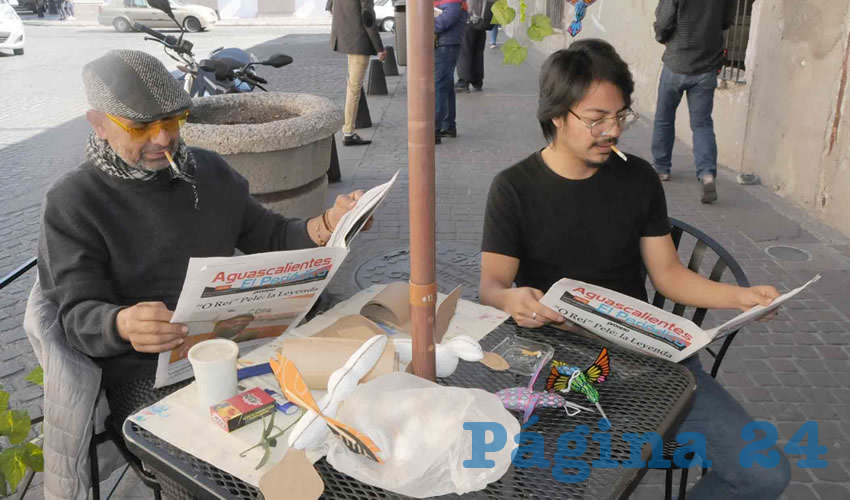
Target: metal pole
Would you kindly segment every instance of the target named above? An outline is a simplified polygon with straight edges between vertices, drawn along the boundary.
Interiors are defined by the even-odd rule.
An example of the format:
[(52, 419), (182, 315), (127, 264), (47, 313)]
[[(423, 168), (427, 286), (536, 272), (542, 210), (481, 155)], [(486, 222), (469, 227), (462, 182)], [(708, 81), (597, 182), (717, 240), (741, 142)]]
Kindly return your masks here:
[(416, 375), (429, 380), (435, 380), (435, 350), (434, 346), (435, 308), (437, 294), (435, 264), (435, 150), (434, 25), (433, 1), (429, 0), (407, 0), (408, 99), (409, 198), (411, 263), (410, 292), (412, 334), (413, 371)]

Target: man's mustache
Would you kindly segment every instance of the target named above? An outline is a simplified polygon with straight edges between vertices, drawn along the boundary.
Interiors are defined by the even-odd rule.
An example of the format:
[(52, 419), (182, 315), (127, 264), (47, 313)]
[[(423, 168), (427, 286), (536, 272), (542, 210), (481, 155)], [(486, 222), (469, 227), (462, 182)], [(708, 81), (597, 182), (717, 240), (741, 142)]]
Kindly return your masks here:
[(610, 138), (612, 139), (607, 139), (604, 141), (594, 142), (594, 147), (599, 146), (603, 147), (615, 145), (619, 142), (616, 138)]

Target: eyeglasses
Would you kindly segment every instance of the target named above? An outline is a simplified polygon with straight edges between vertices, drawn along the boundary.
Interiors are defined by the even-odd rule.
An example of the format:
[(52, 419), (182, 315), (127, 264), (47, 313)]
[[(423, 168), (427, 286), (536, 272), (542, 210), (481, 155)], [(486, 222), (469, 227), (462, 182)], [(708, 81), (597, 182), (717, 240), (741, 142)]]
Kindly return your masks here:
[(162, 129), (170, 134), (175, 134), (184, 125), (187, 120), (190, 112), (187, 110), (179, 114), (165, 119), (130, 127), (123, 123), (114, 116), (109, 114), (105, 114), (108, 118), (124, 130), (135, 140), (142, 140), (157, 136)]
[(592, 121), (581, 117), (571, 110), (568, 111), (581, 121), (590, 131), (592, 136), (597, 137), (605, 135), (614, 128), (615, 123), (619, 125), (620, 130), (623, 131), (637, 121), (638, 115), (632, 109), (628, 109), (614, 116), (607, 117)]

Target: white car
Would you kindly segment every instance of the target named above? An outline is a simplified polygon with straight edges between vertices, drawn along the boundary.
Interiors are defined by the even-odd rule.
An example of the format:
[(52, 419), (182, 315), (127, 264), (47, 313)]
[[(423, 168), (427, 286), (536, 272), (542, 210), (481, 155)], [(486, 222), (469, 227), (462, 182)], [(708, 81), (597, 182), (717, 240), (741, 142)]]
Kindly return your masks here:
[(15, 55), (24, 55), (25, 36), (23, 23), (13, 7), (9, 4), (9, 0), (0, 0), (0, 50), (12, 50)]
[(395, 14), (393, 5), (391, 0), (374, 0), (374, 9), (379, 30), (385, 32), (394, 32), (394, 16)]

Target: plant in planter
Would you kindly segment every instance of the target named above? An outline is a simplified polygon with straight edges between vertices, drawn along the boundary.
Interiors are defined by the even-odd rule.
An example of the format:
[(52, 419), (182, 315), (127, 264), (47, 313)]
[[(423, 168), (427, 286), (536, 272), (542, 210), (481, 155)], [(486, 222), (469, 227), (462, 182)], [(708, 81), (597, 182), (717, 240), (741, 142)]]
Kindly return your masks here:
[[(31, 430), (32, 422), (26, 411), (9, 409), (10, 394), (0, 389), (0, 496), (13, 494), (26, 474), (28, 469), (38, 472), (43, 471), (43, 458), (42, 449), (37, 445), (43, 438), (42, 434), (30, 440), (26, 440)], [(27, 375), (27, 380), (43, 386), (43, 372), (40, 366)]]

